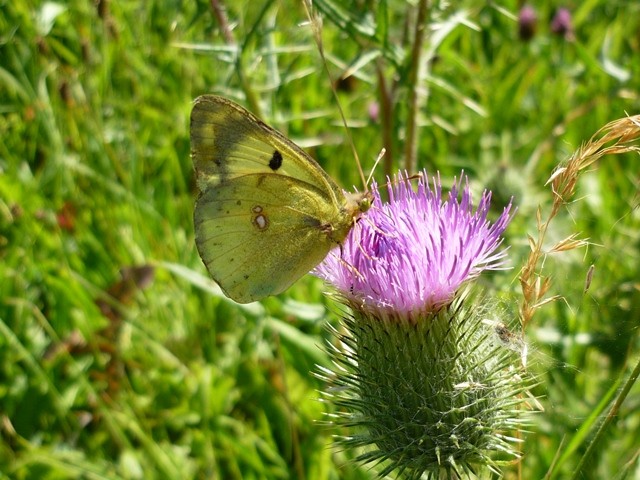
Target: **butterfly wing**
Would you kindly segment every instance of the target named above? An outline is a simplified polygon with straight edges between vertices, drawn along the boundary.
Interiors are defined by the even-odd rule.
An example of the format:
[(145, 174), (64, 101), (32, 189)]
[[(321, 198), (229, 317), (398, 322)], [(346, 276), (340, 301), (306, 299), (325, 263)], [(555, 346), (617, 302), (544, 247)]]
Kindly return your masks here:
[(194, 217), (197, 245), (202, 259), (212, 277), (229, 297), (240, 303), (246, 303), (282, 292), (321, 261), (335, 244), (322, 229), (323, 218), (331, 218), (337, 214), (326, 206), (330, 205), (325, 193), (311, 189), (297, 179), (273, 174), (261, 174), (238, 177), (205, 191), (198, 199)]
[(191, 116), (191, 153), (201, 191), (211, 186), (246, 174), (275, 173), (294, 178), (325, 191), (331, 198), (333, 203), (338, 205), (343, 195), (341, 190), (319, 165), (305, 152), (277, 131), (266, 124), (242, 107), (222, 97), (211, 95), (204, 95), (196, 99)]
[(196, 100), (191, 117), (191, 151), (201, 193), (195, 207), (194, 220), (198, 251), (212, 277), (229, 297), (241, 303), (255, 301), (281, 292), (320, 262), (330, 250), (344, 239), (362, 209), (359, 199), (347, 198), (333, 181), (316, 162), (297, 146), (243, 108), (221, 97), (203, 96)]

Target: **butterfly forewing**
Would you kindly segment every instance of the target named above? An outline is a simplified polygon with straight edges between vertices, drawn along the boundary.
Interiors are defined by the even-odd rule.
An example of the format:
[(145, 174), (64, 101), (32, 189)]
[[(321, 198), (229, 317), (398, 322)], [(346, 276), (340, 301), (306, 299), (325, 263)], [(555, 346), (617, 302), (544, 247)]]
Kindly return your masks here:
[(309, 155), (277, 131), (267, 125), (242, 107), (221, 97), (206, 94), (196, 99), (191, 116), (191, 152), (195, 168), (201, 178), (211, 182), (224, 181), (247, 174), (266, 173), (275, 173), (292, 177), (326, 191), (338, 202), (342, 192), (335, 183)]

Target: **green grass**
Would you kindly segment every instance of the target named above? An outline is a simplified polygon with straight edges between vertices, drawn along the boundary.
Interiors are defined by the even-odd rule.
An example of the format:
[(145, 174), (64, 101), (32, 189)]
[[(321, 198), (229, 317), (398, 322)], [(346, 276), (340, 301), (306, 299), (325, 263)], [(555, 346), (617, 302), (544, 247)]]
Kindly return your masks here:
[[(219, 93), (242, 103), (303, 146), (345, 187), (362, 187), (319, 53), (299, 2), (227, 2), (232, 42), (225, 39), (209, 2), (14, 2), (0, 0), (0, 478), (239, 478), (373, 479), (373, 471), (348, 462), (356, 453), (331, 450), (333, 431), (317, 424), (332, 407), (317, 400), (323, 384), (311, 375), (315, 365), (329, 363), (321, 347), (338, 308), (325, 299), (321, 282), (308, 276), (282, 295), (256, 305), (238, 306), (224, 298), (208, 279), (194, 246), (192, 216), (195, 189), (189, 153), (188, 119), (192, 100), (202, 93)], [(640, 111), (640, 7), (632, 2), (594, 0), (566, 5), (573, 11), (575, 42), (552, 35), (548, 25), (556, 7), (539, 7), (538, 33), (530, 43), (518, 40), (516, 1), (477, 7), (474, 1), (428, 11), (419, 79), (413, 82), (416, 57), (411, 54), (415, 13), (403, 2), (356, 2), (344, 11), (320, 0), (315, 3), (324, 16), (324, 47), (333, 79), (351, 65), (356, 77), (338, 95), (365, 170), (370, 170), (382, 146), (389, 148), (388, 163), (374, 173), (378, 182), (405, 165), (405, 136), (416, 125), (417, 168), (441, 171), (445, 184), (464, 167), (476, 191), (491, 187), (497, 210), (513, 195), (520, 211), (505, 236), (514, 270), (484, 278), (482, 284), (499, 295), (514, 321), (521, 298), (516, 274), (530, 252), (526, 234), (536, 235), (535, 209), (547, 212), (554, 197), (546, 183), (554, 167), (607, 122)], [(576, 232), (593, 242), (588, 249), (552, 254), (545, 258), (544, 273), (553, 279), (550, 294), (564, 297), (540, 310), (526, 332), (532, 353), (528, 365), (540, 382), (535, 391), (544, 406), (522, 446), (523, 461), (505, 468), (506, 478), (544, 478), (570, 478), (638, 358), (640, 242), (637, 156), (629, 154), (604, 158), (580, 178), (577, 194), (550, 227), (548, 245)], [(580, 478), (638, 478), (640, 388), (635, 383), (579, 472)], [(138, 275), (122, 283), (122, 267), (152, 266)], [(583, 292), (587, 269), (596, 265), (590, 290)], [(381, 102), (380, 78), (384, 79), (391, 102)], [(371, 103), (380, 101), (380, 117), (369, 117)], [(410, 98), (418, 90), (415, 115)]]

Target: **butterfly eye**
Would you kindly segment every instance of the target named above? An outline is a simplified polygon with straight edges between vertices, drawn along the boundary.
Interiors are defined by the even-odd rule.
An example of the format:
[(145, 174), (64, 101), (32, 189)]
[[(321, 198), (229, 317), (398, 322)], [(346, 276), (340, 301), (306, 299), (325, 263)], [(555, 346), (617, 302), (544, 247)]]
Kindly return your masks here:
[(372, 202), (371, 198), (367, 196), (368, 197), (363, 197), (359, 203), (359, 208), (361, 212), (365, 212), (371, 208)]

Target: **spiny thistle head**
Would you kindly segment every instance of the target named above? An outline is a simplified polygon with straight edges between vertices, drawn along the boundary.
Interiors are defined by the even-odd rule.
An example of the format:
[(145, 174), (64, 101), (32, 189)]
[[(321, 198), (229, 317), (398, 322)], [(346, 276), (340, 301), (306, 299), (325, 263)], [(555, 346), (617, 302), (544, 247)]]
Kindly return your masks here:
[(491, 194), (484, 192), (475, 211), (466, 177), (455, 182), (448, 196), (444, 200), (439, 177), (433, 178), (430, 186), (425, 171), (415, 191), (407, 175), (400, 174), (389, 186), (389, 201), (383, 205), (377, 192), (372, 207), (354, 228), (340, 251), (333, 252), (314, 272), (337, 289), (339, 298), (350, 307), (351, 313), (343, 321), (348, 333), (338, 335), (341, 343), (329, 349), (337, 367), (336, 372), (324, 371), (321, 375), (334, 385), (326, 394), (342, 410), (335, 422), (353, 429), (353, 434), (342, 438), (343, 445), (366, 448), (359, 461), (385, 464), (379, 475), (403, 471), (409, 478), (455, 476), (483, 465), (495, 470), (501, 459), (516, 457), (509, 435), (520, 423), (518, 405), (526, 386), (514, 372), (518, 357), (511, 348), (506, 348), (488, 325), (485, 317), (498, 315), (480, 295), (469, 295), (467, 285), (485, 269), (504, 268), (505, 252), (497, 250), (501, 244), (501, 235), (511, 219), (509, 204), (493, 224), (488, 219)]

